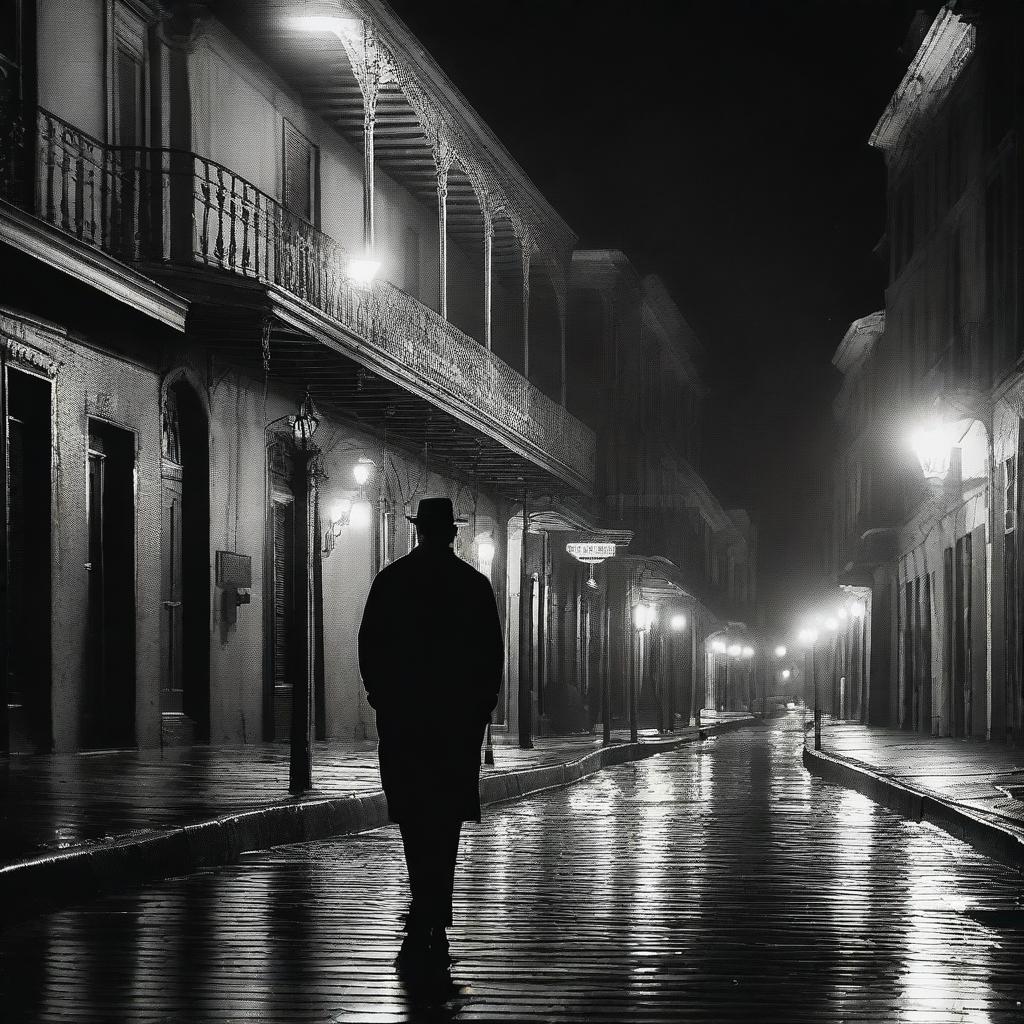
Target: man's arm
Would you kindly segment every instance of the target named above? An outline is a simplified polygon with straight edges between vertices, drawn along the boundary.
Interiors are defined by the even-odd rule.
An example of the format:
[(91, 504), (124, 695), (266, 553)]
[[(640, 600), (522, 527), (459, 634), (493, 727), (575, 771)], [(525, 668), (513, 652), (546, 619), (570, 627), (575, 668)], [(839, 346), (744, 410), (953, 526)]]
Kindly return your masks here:
[(491, 583), (484, 578), (480, 602), (481, 614), (480, 646), (481, 664), (481, 688), (480, 701), (483, 720), (488, 719), (496, 706), (504, 671), (504, 661), (505, 655), (503, 629), (495, 595)]
[(382, 602), (378, 581), (374, 579), (367, 598), (358, 632), (357, 644), (359, 669), (370, 706), (376, 708), (376, 697), (377, 669), (380, 660), (382, 639), (381, 634)]

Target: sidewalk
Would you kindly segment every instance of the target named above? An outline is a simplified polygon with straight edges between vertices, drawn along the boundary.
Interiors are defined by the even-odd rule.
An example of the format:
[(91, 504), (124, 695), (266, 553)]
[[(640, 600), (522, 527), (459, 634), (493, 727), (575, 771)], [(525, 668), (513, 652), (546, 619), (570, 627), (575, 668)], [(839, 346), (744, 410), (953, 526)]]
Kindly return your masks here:
[(822, 751), (813, 751), (813, 729), (808, 729), (803, 761), (810, 771), (830, 781), (852, 788), (914, 820), (929, 821), (996, 858), (1017, 867), (1024, 867), (1024, 748), (975, 740), (927, 737), (901, 730), (825, 721), (822, 730)]
[[(139, 751), (0, 758), (0, 905), (29, 912), (83, 898), (97, 891), (234, 861), (245, 851), (360, 831), (387, 823), (386, 806), (380, 787), (375, 742), (317, 743), (313, 755), (314, 792), (297, 799), (288, 794), (288, 747), (284, 744), (185, 747)], [(628, 743), (628, 731), (615, 730), (612, 746), (604, 747), (599, 736), (542, 737), (532, 750), (520, 750), (513, 737), (495, 736), (495, 766), (481, 768), (481, 799), (491, 804), (573, 782), (605, 766), (642, 758), (701, 738), (692, 726), (668, 734), (644, 729), (637, 744)], [(755, 722), (746, 715), (729, 715), (705, 725), (700, 732), (709, 735)]]

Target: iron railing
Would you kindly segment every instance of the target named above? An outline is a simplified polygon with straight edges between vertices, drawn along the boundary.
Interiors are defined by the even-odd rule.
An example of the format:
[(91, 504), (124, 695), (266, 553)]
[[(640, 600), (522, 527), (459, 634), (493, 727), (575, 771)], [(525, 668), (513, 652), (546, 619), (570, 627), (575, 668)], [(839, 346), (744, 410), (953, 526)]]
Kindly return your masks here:
[(590, 486), (594, 482), (596, 444), (593, 432), (499, 358), (427, 306), (387, 282), (377, 280), (369, 290), (355, 286), (346, 274), (348, 255), (343, 245), (284, 208), (278, 201), (226, 167), (187, 151), (107, 146), (50, 113), (38, 111), (34, 213), (66, 233), (128, 262), (210, 267), (280, 287), (327, 315), (374, 349), (414, 373), (416, 377), (499, 428), (536, 447)]

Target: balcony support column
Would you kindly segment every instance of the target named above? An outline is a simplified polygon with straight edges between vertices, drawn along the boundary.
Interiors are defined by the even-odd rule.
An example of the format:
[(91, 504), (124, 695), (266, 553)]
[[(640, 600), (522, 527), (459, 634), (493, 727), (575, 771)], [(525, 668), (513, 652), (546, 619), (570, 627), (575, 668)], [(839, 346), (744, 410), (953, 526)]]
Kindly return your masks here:
[(484, 262), (483, 285), (483, 331), (485, 347), (490, 351), (492, 347), (492, 274), (493, 236), (494, 232), (493, 219), (490, 211), (484, 210), (483, 215), (483, 258)]
[(566, 315), (564, 302), (559, 302), (559, 311), (560, 351), (560, 404), (566, 408), (567, 394), (567, 362), (566, 339)]
[(364, 246), (365, 252), (368, 257), (375, 252), (374, 146), (376, 88), (364, 99), (364, 124), (363, 131), (364, 153), (363, 206)]
[(524, 238), (521, 242), (522, 276), (522, 330), (523, 352), (523, 376), (529, 382), (529, 320), (530, 298), (530, 266), (531, 260), (529, 242)]
[(438, 283), (439, 287), (439, 313), (443, 318), (448, 319), (447, 278), (447, 225), (448, 165), (439, 165), (437, 172), (439, 263)]

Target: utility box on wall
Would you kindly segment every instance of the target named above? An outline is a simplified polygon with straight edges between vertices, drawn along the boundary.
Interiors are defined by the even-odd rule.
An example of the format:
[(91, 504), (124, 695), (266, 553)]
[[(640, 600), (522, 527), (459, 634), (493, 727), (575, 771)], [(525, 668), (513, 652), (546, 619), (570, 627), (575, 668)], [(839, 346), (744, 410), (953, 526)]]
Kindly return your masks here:
[(233, 625), (237, 620), (238, 606), (251, 603), (251, 556), (227, 551), (217, 551), (215, 564), (216, 584), (222, 590), (223, 610), (225, 621)]

